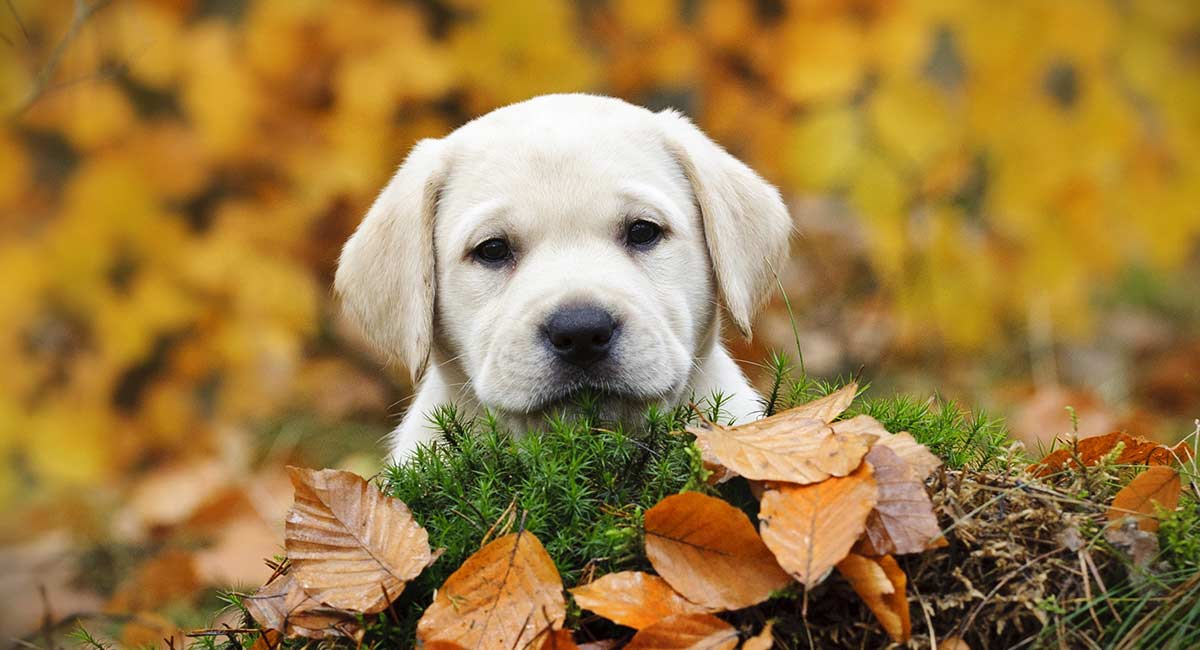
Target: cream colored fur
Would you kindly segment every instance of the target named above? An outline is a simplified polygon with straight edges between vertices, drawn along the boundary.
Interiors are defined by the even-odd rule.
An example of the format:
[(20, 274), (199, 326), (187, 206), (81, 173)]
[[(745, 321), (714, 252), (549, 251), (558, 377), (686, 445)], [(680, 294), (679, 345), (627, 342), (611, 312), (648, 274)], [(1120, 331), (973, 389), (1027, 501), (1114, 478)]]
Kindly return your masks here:
[[(738, 331), (749, 337), (751, 320), (773, 284), (772, 268), (779, 268), (787, 253), (791, 221), (777, 190), (709, 139), (685, 117), (673, 111), (655, 113), (612, 98), (573, 94), (539, 97), (493, 111), (436, 140), (423, 140), (412, 150), (343, 250), (334, 284), (351, 316), (390, 360), (408, 367), (419, 384), (415, 399), (393, 436), (391, 455), (398, 462), (435, 436), (426, 418), (432, 409), (451, 401), (470, 414), (489, 408), (515, 432), (536, 426), (548, 412), (568, 407), (573, 392), (589, 387), (606, 396), (605, 414), (634, 424), (649, 403), (672, 405), (720, 391), (731, 398), (725, 409), (738, 421), (757, 416), (758, 397), (720, 343), (718, 304)], [(566, 304), (587, 302), (608, 309), (622, 324), (610, 355), (613, 363), (602, 376), (581, 376), (577, 368), (568, 372), (545, 344), (542, 327), (551, 311)], [(650, 250), (632, 250), (623, 242), (624, 229), (630, 218), (644, 218), (663, 226), (665, 237)], [(514, 263), (501, 269), (480, 264), (470, 253), (484, 239), (505, 236), (514, 248)]]

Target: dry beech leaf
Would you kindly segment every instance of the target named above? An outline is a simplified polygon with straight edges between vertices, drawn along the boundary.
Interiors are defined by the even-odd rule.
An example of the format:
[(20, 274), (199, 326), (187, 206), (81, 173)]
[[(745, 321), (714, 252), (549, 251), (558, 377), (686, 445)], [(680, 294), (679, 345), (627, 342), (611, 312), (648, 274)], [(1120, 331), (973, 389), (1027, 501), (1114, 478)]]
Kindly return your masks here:
[(418, 623), (417, 634), (421, 642), (448, 641), (470, 648), (486, 647), (523, 648), (548, 630), (560, 629), (567, 613), (560, 577), (554, 563), (536, 536), (528, 532), (517, 532), (493, 540), (469, 558), (444, 583)]
[(1074, 467), (1080, 462), (1086, 466), (1095, 465), (1119, 444), (1123, 445), (1121, 452), (1114, 460), (1115, 464), (1122, 465), (1144, 464), (1151, 466), (1169, 465), (1187, 460), (1191, 457), (1191, 448), (1182, 443), (1170, 448), (1144, 438), (1132, 436), (1121, 432), (1114, 432), (1104, 435), (1080, 439), (1071, 447), (1061, 448), (1049, 454), (1038, 463), (1031, 466), (1028, 470), (1040, 478), (1056, 473), (1068, 467)]
[(695, 442), (696, 446), (700, 452), (703, 468), (710, 473), (705, 482), (709, 485), (718, 485), (727, 481), (737, 476), (737, 474), (721, 464), (712, 453), (706, 441), (700, 438), (696, 438)]
[[(856, 383), (851, 383), (835, 392), (786, 411), (777, 415), (787, 414), (789, 421), (797, 422), (806, 419), (818, 420), (827, 423), (831, 422), (849, 407), (857, 393), (858, 387)], [(738, 474), (721, 464), (710, 448), (706, 438), (697, 437), (696, 443), (701, 452), (704, 468), (711, 473), (706, 482), (710, 485), (722, 484)]]
[(909, 466), (913, 473), (914, 478), (922, 482), (930, 476), (936, 469), (942, 465), (942, 461), (923, 445), (916, 441), (908, 431), (880, 437), (875, 443), (875, 447), (883, 446), (889, 448)]
[(744, 608), (766, 600), (773, 591), (784, 587), (791, 582), (787, 573), (780, 567), (744, 512), (720, 499), (692, 492), (668, 496), (644, 514), (645, 552), (656, 571), (673, 588), (691, 602), (713, 610), (728, 610)]
[(915, 478), (910, 467), (888, 447), (876, 445), (866, 454), (866, 460), (871, 464), (878, 489), (878, 502), (868, 517), (865, 533), (857, 550), (866, 555), (879, 556), (893, 553), (903, 554), (924, 552), (941, 534), (937, 519), (923, 483)]
[(875, 559), (852, 553), (836, 565), (837, 569), (867, 605), (892, 640), (899, 644), (906, 644), (911, 636), (911, 625), (909, 608), (905, 592), (907, 579), (903, 571), (889, 554)]
[(856, 382), (851, 382), (840, 389), (821, 398), (816, 399), (785, 411), (796, 418), (810, 418), (822, 421), (830, 424), (850, 406), (858, 391), (858, 386)]
[(962, 639), (956, 636), (951, 636), (942, 640), (937, 646), (937, 650), (971, 650), (970, 646)]
[(760, 633), (745, 640), (742, 646), (741, 650), (770, 650), (774, 647), (773, 626), (773, 621), (768, 621), (760, 632)]
[(1141, 530), (1151, 532), (1158, 530), (1159, 522), (1156, 512), (1158, 507), (1171, 512), (1177, 507), (1181, 490), (1181, 481), (1178, 473), (1173, 467), (1157, 466), (1148, 469), (1137, 476), (1115, 495), (1107, 516), (1110, 521), (1119, 522), (1127, 516), (1135, 517)]
[(580, 650), (612, 650), (621, 646), (621, 641), (616, 639), (605, 639), (584, 643), (579, 645)]
[(868, 415), (858, 415), (851, 418), (834, 422), (830, 425), (836, 434), (864, 436), (868, 444), (872, 444), (880, 438), (891, 435), (879, 421)]
[(399, 500), (385, 495), (356, 474), (337, 470), (316, 470), (288, 467), (295, 490), (295, 503), (286, 520), (285, 547), (297, 583), (316, 601), (336, 608), (371, 613), (382, 611), (402, 592), (406, 583), (420, 573), (432, 560), (427, 533), (414, 519), (407, 506)]
[(631, 650), (731, 650), (737, 646), (738, 634), (736, 629), (724, 621), (710, 614), (689, 614), (669, 617), (639, 631), (624, 649)]
[(276, 630), (288, 637), (298, 636), (316, 639), (335, 637), (357, 638), (362, 632), (356, 614), (325, 606), (309, 597), (296, 582), (292, 573), (277, 577), (262, 587), (252, 595), (245, 597), (244, 603), (251, 616), (264, 628)]
[(780, 565), (801, 583), (810, 588), (818, 583), (844, 558), (865, 529), (867, 517), (877, 503), (878, 491), (870, 465), (863, 463), (858, 470), (846, 477), (829, 479), (813, 485), (777, 485), (765, 491), (761, 501), (760, 514), (762, 539), (775, 555)]
[(579, 606), (621, 625), (641, 629), (669, 616), (680, 614), (707, 613), (707, 609), (684, 598), (660, 577), (642, 572), (628, 571), (606, 575), (588, 584), (570, 590)]
[[(753, 480), (771, 480), (805, 484), (817, 482), (833, 476), (846, 476), (858, 466), (874, 438), (851, 430), (858, 426), (841, 422), (830, 425), (819, 419), (792, 416), (789, 410), (764, 419), (732, 427), (715, 424), (687, 428), (696, 437), (698, 446), (709, 454), (712, 460), (740, 475)], [(847, 431), (834, 431), (839, 424)]]

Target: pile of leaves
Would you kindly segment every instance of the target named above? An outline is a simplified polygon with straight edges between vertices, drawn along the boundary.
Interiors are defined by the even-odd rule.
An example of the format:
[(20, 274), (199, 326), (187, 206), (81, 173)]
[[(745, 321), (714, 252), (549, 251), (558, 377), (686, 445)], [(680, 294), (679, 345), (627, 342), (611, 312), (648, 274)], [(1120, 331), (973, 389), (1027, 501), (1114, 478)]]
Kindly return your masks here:
[[(462, 423), (451, 410), (438, 413), (447, 443), (423, 451), (408, 470), (395, 467), (383, 483), (387, 493), (412, 496), (408, 504), (345, 472), (291, 469), (297, 501), (287, 520), (287, 556), (268, 585), (239, 602), (266, 632), (257, 641), (271, 646), (296, 640), (348, 638), (373, 646), (569, 648), (603, 641), (637, 647), (733, 647), (758, 648), (815, 644), (832, 647), (905, 643), (984, 648), (1102, 640), (1101, 646), (1138, 645), (1149, 639), (1174, 648), (1198, 641), (1195, 623), (1200, 622), (1200, 522), (1195, 495), (1182, 490), (1181, 474), (1195, 476), (1194, 442), (1167, 448), (1122, 433), (1072, 442), (1029, 468), (1012, 456), (990, 457), (986, 436), (973, 442), (987, 466), (945, 468), (916, 438), (937, 440), (934, 422), (950, 409), (929, 409), (914, 421), (917, 438), (849, 410), (857, 388), (791, 384), (774, 397), (829, 394), (755, 423), (735, 427), (718, 424), (719, 406), (694, 418), (681, 411), (659, 418), (644, 439), (625, 436), (617, 429), (553, 423), (547, 435), (511, 440), (490, 423)], [(903, 399), (868, 402), (857, 409), (900, 415), (914, 407)], [(530, 478), (524, 485), (498, 485), (500, 462)], [(567, 450), (588, 447), (588, 434), (599, 440), (563, 468), (553, 464)], [(468, 474), (474, 481), (416, 484), (417, 476), (452, 481)], [(669, 431), (690, 421), (690, 436)]]
[[(692, 429), (705, 467), (703, 474), (712, 484), (743, 476), (759, 499), (762, 538), (743, 511), (716, 497), (692, 491), (669, 496), (648, 510), (643, 519), (644, 553), (659, 575), (633, 571), (611, 573), (573, 590), (578, 604), (614, 622), (640, 630), (629, 642), (632, 647), (661, 647), (663, 640), (697, 636), (724, 648), (737, 646), (738, 629), (711, 614), (753, 607), (798, 582), (811, 590), (837, 567), (877, 616), (892, 639), (904, 643), (912, 636), (903, 575), (890, 553), (921, 553), (940, 539), (939, 527), (922, 481), (941, 463), (907, 433), (891, 434), (870, 415), (835, 421), (857, 395), (856, 383), (822, 398), (754, 423), (731, 428), (706, 420)], [(355, 616), (381, 612), (435, 559), (426, 533), (403, 502), (383, 495), (353, 473), (291, 469), (297, 501), (286, 522), (287, 569), (245, 602), (249, 611), (263, 626), (296, 637), (359, 636), (364, 633)], [(559, 638), (566, 616), (562, 578), (537, 536), (525, 529), (529, 510), (523, 511), (519, 529), (483, 546), (449, 576), (417, 623), (417, 639), (426, 645), (441, 640), (465, 647), (526, 647)], [(583, 465), (565, 470), (598, 472), (603, 480), (617, 480), (600, 468)], [(516, 510), (514, 500), (505, 525), (511, 527)], [(461, 447), (471, 436), (452, 439)]]

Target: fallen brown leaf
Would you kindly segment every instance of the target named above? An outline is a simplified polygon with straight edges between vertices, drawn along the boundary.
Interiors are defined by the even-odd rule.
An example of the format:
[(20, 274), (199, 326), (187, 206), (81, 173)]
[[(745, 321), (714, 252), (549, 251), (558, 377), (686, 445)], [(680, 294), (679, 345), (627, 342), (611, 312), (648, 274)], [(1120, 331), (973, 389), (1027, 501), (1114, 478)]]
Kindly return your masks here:
[(678, 592), (689, 601), (713, 610), (731, 610), (750, 606), (766, 600), (773, 591), (788, 585), (791, 581), (787, 573), (780, 567), (744, 512), (720, 499), (692, 492), (668, 496), (644, 514), (646, 554), (656, 571)]
[(959, 637), (955, 636), (951, 636), (944, 639), (938, 643), (937, 650), (971, 650), (970, 646), (963, 640)]
[(760, 632), (756, 635), (745, 640), (742, 646), (741, 650), (770, 650), (774, 647), (773, 626), (773, 621), (768, 621)]
[(762, 539), (774, 554), (780, 565), (808, 588), (816, 585), (844, 558), (865, 529), (867, 517), (877, 503), (878, 491), (870, 465), (864, 463), (853, 473), (843, 478), (833, 478), (811, 485), (778, 485), (765, 491), (762, 498), (760, 513)]
[(566, 615), (566, 606), (560, 577), (554, 563), (536, 536), (528, 532), (517, 532), (495, 539), (466, 560), (444, 583), (418, 623), (417, 634), (420, 642), (449, 641), (470, 648), (482, 647), (523, 648), (546, 631), (561, 628)]
[(323, 605), (306, 594), (290, 573), (277, 577), (243, 600), (248, 612), (264, 628), (279, 631), (287, 637), (301, 637), (317, 639), (337, 637), (357, 638), (361, 633), (357, 615), (352, 612), (340, 610)]
[(825, 396), (800, 405), (785, 412), (798, 419), (805, 418), (810, 418), (822, 421), (830, 424), (850, 406), (858, 391), (858, 386), (856, 382), (852, 382)]
[[(771, 417), (733, 427), (717, 424), (689, 427), (688, 431), (694, 434), (701, 449), (706, 450), (717, 463), (748, 479), (783, 481), (802, 484), (814, 483), (832, 476), (846, 476), (859, 465), (873, 438), (857, 432), (836, 432), (834, 427), (818, 419), (792, 416), (789, 410)], [(854, 425), (842, 425), (849, 431)]]
[(420, 573), (432, 560), (427, 533), (413, 518), (407, 506), (399, 500), (386, 496), (354, 473), (335, 470), (314, 470), (288, 467), (295, 490), (295, 503), (286, 520), (285, 547), (296, 581), (315, 600), (335, 608), (370, 613), (382, 611), (402, 592), (406, 583)]
[(691, 602), (680, 595), (661, 577), (637, 571), (628, 571), (606, 575), (588, 584), (570, 590), (578, 605), (616, 623), (636, 629), (642, 629), (666, 617), (679, 614), (706, 613), (706, 608)]
[(909, 608), (905, 593), (907, 577), (891, 555), (874, 558), (852, 553), (837, 564), (838, 571), (850, 584), (855, 591), (864, 601), (893, 641), (899, 644), (906, 644), (911, 636), (911, 625)]
[(930, 476), (936, 469), (942, 465), (942, 461), (923, 445), (916, 441), (909, 432), (900, 432), (880, 437), (875, 443), (875, 447), (886, 447), (892, 450), (911, 468), (914, 478), (922, 482)]
[(888, 447), (876, 445), (866, 454), (866, 460), (871, 464), (878, 489), (878, 502), (868, 517), (865, 533), (859, 544), (859, 551), (865, 555), (880, 556), (894, 553), (899, 554), (918, 553), (928, 549), (932, 541), (941, 535), (937, 519), (923, 483), (915, 478), (912, 469)]
[(1159, 526), (1158, 509), (1172, 511), (1177, 507), (1181, 490), (1181, 482), (1179, 474), (1174, 468), (1166, 466), (1155, 466), (1142, 472), (1116, 494), (1106, 516), (1112, 522), (1118, 522), (1127, 517), (1135, 517), (1140, 529), (1147, 532), (1157, 531)]
[(724, 621), (710, 614), (690, 614), (673, 616), (662, 620), (638, 632), (627, 646), (625, 650), (731, 650), (737, 646), (738, 634), (736, 629)]
[(858, 415), (851, 418), (830, 423), (835, 433), (846, 435), (852, 434), (866, 437), (868, 443), (872, 443), (882, 437), (890, 435), (884, 426), (876, 419), (868, 415)]
[(1073, 446), (1057, 449), (1029, 468), (1030, 472), (1037, 476), (1042, 477), (1059, 472), (1068, 467), (1076, 467), (1080, 462), (1085, 466), (1094, 465), (1114, 450), (1119, 443), (1123, 445), (1121, 452), (1114, 460), (1117, 465), (1131, 465), (1142, 464), (1152, 466), (1169, 465), (1186, 460), (1191, 457), (1191, 448), (1184, 444), (1169, 448), (1144, 438), (1132, 436), (1122, 432), (1112, 432), (1104, 435), (1079, 439)]

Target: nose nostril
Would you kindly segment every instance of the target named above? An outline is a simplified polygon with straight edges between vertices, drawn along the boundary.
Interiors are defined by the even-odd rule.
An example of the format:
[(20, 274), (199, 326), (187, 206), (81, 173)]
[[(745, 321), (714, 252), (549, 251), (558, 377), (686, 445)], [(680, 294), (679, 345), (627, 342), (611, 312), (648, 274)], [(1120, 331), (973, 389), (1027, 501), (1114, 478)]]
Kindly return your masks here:
[(610, 313), (600, 308), (588, 306), (561, 309), (553, 314), (545, 323), (543, 330), (546, 340), (557, 355), (565, 361), (580, 366), (589, 366), (604, 358), (609, 352), (609, 348), (616, 334), (617, 324)]
[(551, 336), (551, 343), (556, 349), (563, 350), (571, 348), (573, 344), (573, 342), (571, 338), (563, 336)]

